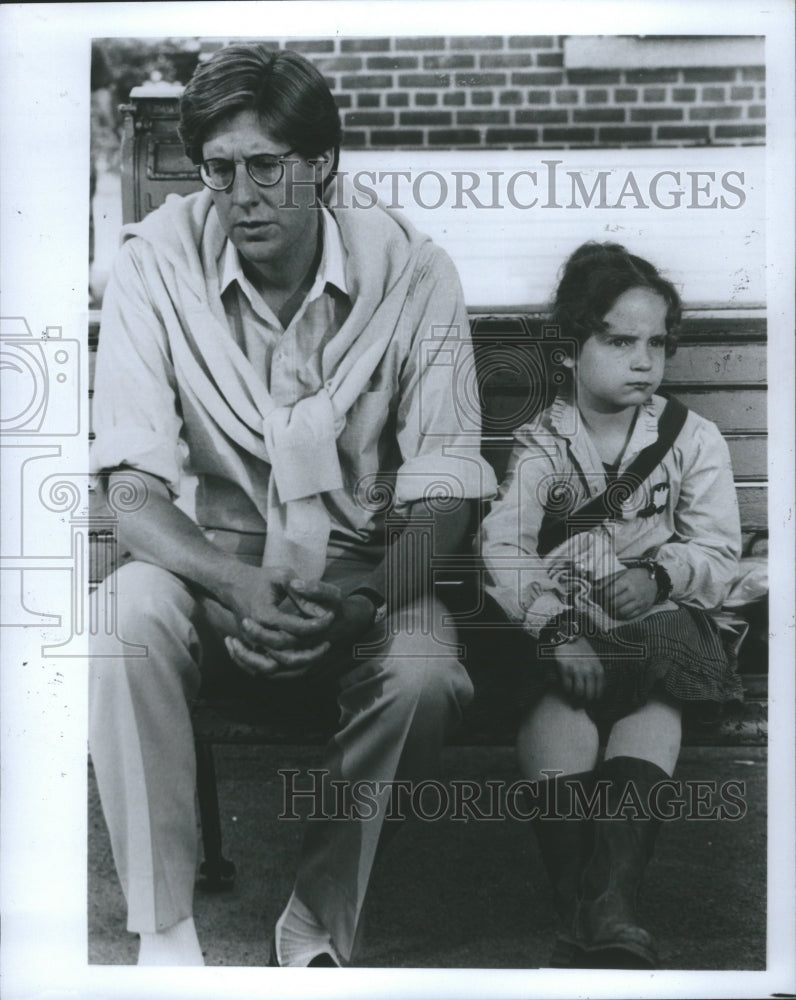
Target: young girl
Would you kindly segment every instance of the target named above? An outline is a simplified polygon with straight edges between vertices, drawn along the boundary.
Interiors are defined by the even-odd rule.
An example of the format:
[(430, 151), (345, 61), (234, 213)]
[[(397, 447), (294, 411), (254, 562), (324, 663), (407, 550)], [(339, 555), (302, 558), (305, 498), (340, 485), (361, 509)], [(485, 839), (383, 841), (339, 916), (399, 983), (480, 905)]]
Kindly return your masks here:
[[(487, 572), (487, 591), (530, 638), (525, 650), (531, 707), (518, 730), (518, 756), (525, 777), (538, 784), (536, 832), (566, 933), (558, 941), (552, 964), (579, 967), (655, 967), (656, 944), (636, 918), (636, 898), (659, 824), (665, 791), (680, 752), (682, 706), (688, 701), (725, 701), (740, 696), (740, 682), (729, 666), (716, 628), (706, 612), (721, 605), (737, 571), (742, 541), (728, 448), (714, 424), (655, 393), (663, 378), (665, 358), (673, 353), (681, 306), (677, 291), (652, 265), (616, 244), (586, 243), (566, 261), (551, 316), (562, 337), (568, 383), (549, 408), (516, 432), (516, 444), (499, 497), (482, 526), (482, 552)], [(607, 818), (589, 818), (589, 798), (596, 806)], [(597, 763), (601, 741), (606, 745), (602, 763)]]

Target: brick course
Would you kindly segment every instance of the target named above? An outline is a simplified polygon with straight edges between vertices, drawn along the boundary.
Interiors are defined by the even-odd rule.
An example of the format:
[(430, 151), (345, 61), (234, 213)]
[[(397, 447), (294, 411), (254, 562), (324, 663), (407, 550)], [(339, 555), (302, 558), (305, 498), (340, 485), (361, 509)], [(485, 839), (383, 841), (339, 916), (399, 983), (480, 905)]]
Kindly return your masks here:
[(621, 122), (625, 120), (625, 112), (623, 108), (603, 107), (582, 109), (578, 108), (574, 109), (573, 118), (573, 122)]
[(627, 127), (607, 127), (599, 129), (599, 143), (609, 146), (629, 145), (650, 145), (652, 138), (652, 128), (629, 126)]
[(678, 121), (683, 119), (684, 114), (682, 108), (669, 108), (651, 107), (649, 108), (635, 108), (630, 110), (630, 120), (634, 122), (673, 121)]
[(457, 119), (460, 124), (499, 124), (508, 125), (510, 120), (508, 111), (499, 111), (489, 110), (487, 111), (462, 111), (457, 113)]
[(432, 50), (441, 50), (445, 49), (445, 37), (421, 37), (413, 38), (399, 38), (395, 39), (395, 48), (397, 51), (406, 50), (421, 51)]
[(404, 112), (400, 113), (399, 120), (400, 125), (451, 125), (453, 120), (451, 112), (432, 111), (416, 111), (414, 112)]
[(412, 56), (399, 57), (389, 56), (376, 56), (367, 58), (367, 68), (370, 70), (390, 70), (419, 69), (419, 58)]
[(340, 40), (340, 52), (378, 52), (389, 51), (391, 47), (391, 40), (388, 38), (366, 38), (362, 39), (344, 39)]
[(541, 52), (536, 55), (535, 64), (540, 67), (551, 66), (563, 66), (563, 52)]
[(352, 126), (360, 127), (367, 126), (392, 126), (394, 123), (394, 112), (390, 111), (378, 112), (366, 112), (355, 111), (344, 114), (344, 127), (348, 128)]
[(521, 124), (530, 123), (565, 123), (569, 120), (566, 111), (562, 110), (534, 109), (524, 109), (516, 111), (516, 121)]
[(715, 67), (707, 68), (688, 68), (683, 71), (683, 82), (733, 82), (736, 76), (736, 72), (735, 68)]
[(537, 142), (538, 134), (538, 130), (534, 129), (518, 129), (487, 129), (486, 138), (488, 146), (497, 145), (503, 146), (528, 144)]
[(552, 48), (557, 44), (558, 40), (552, 36), (517, 36), (508, 38), (508, 45), (509, 49), (519, 48), (538, 49), (543, 49)]
[(423, 58), (423, 69), (466, 69), (475, 67), (475, 55), (458, 54), (432, 55), (425, 55)]
[(678, 70), (674, 69), (642, 69), (638, 70), (630, 70), (625, 73), (625, 82), (632, 84), (671, 83), (676, 83), (680, 79)]
[(762, 144), (765, 140), (765, 67), (761, 65), (589, 69), (565, 67), (563, 36), (416, 36), (368, 38), (308, 38), (274, 41), (273, 47), (293, 48), (305, 54), (326, 77), (340, 105), (345, 129), (344, 144), (351, 148), (472, 148), (540, 146), (556, 148), (718, 144), (723, 145)]

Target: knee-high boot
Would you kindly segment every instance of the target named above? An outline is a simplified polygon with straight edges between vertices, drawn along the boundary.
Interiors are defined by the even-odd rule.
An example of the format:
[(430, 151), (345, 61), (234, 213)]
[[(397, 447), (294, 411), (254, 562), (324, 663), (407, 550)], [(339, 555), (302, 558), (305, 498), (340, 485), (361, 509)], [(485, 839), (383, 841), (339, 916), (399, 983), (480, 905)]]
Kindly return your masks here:
[(630, 805), (631, 814), (593, 820), (593, 848), (582, 873), (575, 920), (576, 938), (584, 953), (585, 967), (626, 968), (654, 968), (657, 963), (657, 949), (651, 934), (637, 922), (637, 904), (644, 871), (652, 855), (660, 821), (648, 815), (649, 792), (657, 782), (668, 779), (668, 775), (654, 763), (631, 757), (615, 757), (603, 763), (596, 771), (597, 781), (608, 781), (607, 804), (609, 816), (614, 816), (620, 804), (630, 801), (629, 785), (634, 789), (633, 802), (640, 802), (644, 810), (643, 816)]
[(590, 823), (576, 801), (574, 787), (580, 787), (585, 802), (591, 794), (595, 772), (580, 772), (561, 776), (540, 783), (534, 802), (539, 811), (533, 825), (544, 866), (553, 889), (556, 911), (564, 931), (557, 938), (550, 962), (552, 968), (579, 967), (580, 948), (576, 940), (576, 904), (582, 869), (590, 853)]

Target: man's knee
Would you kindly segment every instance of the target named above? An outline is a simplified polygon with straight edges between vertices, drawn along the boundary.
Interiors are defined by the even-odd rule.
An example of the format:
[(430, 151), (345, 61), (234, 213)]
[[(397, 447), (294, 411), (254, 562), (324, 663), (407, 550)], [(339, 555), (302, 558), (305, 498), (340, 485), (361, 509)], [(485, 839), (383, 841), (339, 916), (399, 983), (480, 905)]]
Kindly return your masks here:
[(443, 617), (447, 612), (442, 603), (432, 598), (424, 600), (422, 608), (416, 604), (408, 605), (390, 623), (392, 632), (389, 652), (384, 660), (383, 667), (389, 679), (388, 684), (397, 697), (434, 711), (444, 712), (453, 707), (462, 709), (472, 700), (473, 687), (467, 672), (459, 661), (455, 629), (443, 624)]
[(174, 575), (156, 566), (140, 562), (130, 562), (105, 580), (97, 597), (97, 617), (100, 627), (90, 638), (90, 702), (93, 713), (120, 699), (124, 701), (131, 697), (148, 704), (173, 698), (188, 699), (195, 697), (199, 684), (200, 643), (194, 621), (197, 605), (188, 588)]
[(99, 585), (96, 595), (99, 628), (92, 640), (92, 655), (103, 655), (103, 638), (115, 638), (131, 643), (141, 643), (165, 629), (179, 628), (179, 621), (189, 622), (193, 615), (196, 602), (185, 584), (169, 571), (148, 563), (134, 561), (124, 565)]
[(415, 705), (418, 716), (426, 714), (432, 718), (447, 718), (459, 721), (462, 712), (469, 704), (473, 697), (473, 685), (464, 667), (454, 658), (441, 658), (435, 657), (408, 669), (400, 670), (397, 675), (399, 679), (398, 683), (401, 695), (406, 702)]
[(156, 698), (168, 691), (183, 691), (186, 697), (193, 697), (198, 689), (201, 645), (196, 626), (198, 606), (192, 594), (181, 580), (162, 568), (142, 562), (130, 562), (105, 580), (97, 597), (97, 620), (100, 626), (90, 639), (90, 689), (92, 701), (136, 690), (141, 697)]

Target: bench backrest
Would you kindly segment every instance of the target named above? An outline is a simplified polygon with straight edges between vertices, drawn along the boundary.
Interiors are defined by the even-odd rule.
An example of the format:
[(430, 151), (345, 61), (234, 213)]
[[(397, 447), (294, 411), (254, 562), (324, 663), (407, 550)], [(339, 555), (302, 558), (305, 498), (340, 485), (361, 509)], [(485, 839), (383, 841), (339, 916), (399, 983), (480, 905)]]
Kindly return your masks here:
[[(762, 148), (728, 149), (622, 150), (543, 151), (344, 152), (341, 165), (361, 206), (368, 204), (374, 189), (384, 204), (395, 205), (450, 252), (460, 273), (472, 321), (476, 353), (478, 390), (484, 413), (484, 452), (501, 476), (506, 464), (512, 430), (544, 402), (539, 373), (550, 367), (549, 346), (545, 344), (543, 310), (562, 260), (584, 239), (615, 239), (661, 266), (680, 287), (687, 306), (678, 354), (668, 362), (665, 386), (689, 406), (718, 424), (730, 446), (744, 531), (755, 535), (767, 527), (766, 384), (766, 325), (764, 295)], [(136, 221), (163, 202), (169, 193), (186, 194), (201, 187), (195, 168), (185, 156), (177, 134), (177, 93), (137, 88), (125, 108), (122, 154), (123, 221)], [(738, 208), (661, 208), (649, 203), (654, 184), (658, 202), (678, 186), (667, 172), (675, 173), (685, 201), (721, 198)], [(522, 208), (535, 194), (562, 207)], [(555, 196), (548, 187), (552, 171), (557, 179)], [(623, 189), (632, 192), (613, 209)]]

